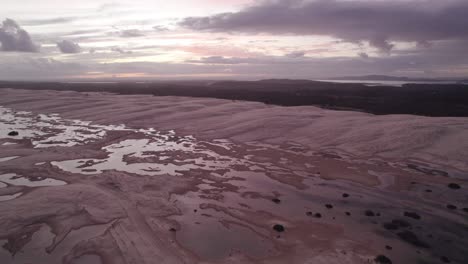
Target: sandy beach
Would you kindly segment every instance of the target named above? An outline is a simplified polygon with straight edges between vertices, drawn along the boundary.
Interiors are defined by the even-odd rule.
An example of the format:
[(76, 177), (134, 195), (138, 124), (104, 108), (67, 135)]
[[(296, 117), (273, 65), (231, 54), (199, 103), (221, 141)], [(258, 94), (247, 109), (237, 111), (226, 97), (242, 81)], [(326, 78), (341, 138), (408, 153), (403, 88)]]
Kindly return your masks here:
[(260, 103), (220, 99), (116, 94), (92, 92), (0, 89), (0, 259), (0, 263), (101, 263), (105, 264), (134, 263), (394, 263), (465, 263), (467, 258), (468, 234), (468, 117), (428, 117), (409, 115), (376, 115), (360, 112), (327, 110), (312, 106), (283, 107)]

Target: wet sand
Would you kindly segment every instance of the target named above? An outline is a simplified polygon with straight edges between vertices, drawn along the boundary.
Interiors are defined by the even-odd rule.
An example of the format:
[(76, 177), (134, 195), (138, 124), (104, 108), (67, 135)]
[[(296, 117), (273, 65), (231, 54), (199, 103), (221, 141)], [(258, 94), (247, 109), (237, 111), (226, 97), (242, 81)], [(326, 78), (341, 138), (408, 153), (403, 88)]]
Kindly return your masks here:
[[(122, 95), (65, 91), (0, 90), (0, 263), (464, 263), (468, 257), (468, 193), (468, 118), (426, 117), (407, 115), (376, 116), (360, 112), (326, 110), (310, 106), (284, 107), (230, 100), (178, 97), (149, 97), (145, 95)], [(18, 135), (7, 135), (16, 130)]]

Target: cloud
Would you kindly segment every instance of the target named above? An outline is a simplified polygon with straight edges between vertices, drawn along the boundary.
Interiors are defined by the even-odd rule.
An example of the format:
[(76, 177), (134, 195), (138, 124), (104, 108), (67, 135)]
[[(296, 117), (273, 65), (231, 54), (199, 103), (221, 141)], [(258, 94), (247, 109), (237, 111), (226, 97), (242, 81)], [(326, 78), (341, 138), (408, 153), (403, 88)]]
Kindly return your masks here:
[(62, 24), (72, 22), (78, 19), (78, 17), (60, 17), (56, 18), (40, 19), (22, 20), (20, 21), (23, 25), (34, 26), (50, 25), (55, 24)]
[(2, 58), (0, 65), (0, 79), (7, 80), (30, 80), (34, 81), (41, 80), (51, 80), (62, 79), (69, 75), (78, 74), (86, 72), (86, 67), (76, 63), (67, 63), (49, 58), (33, 58), (28, 55), (22, 55), (20, 56)]
[(300, 58), (305, 56), (306, 54), (306, 52), (304, 51), (296, 51), (286, 54), (286, 57), (293, 58)]
[(62, 53), (72, 54), (81, 52), (81, 48), (78, 44), (68, 40), (64, 40), (62, 41), (57, 43), (57, 46)]
[(236, 64), (249, 63), (253, 63), (257, 61), (256, 59), (252, 58), (241, 58), (235, 57), (229, 58), (222, 56), (211, 56), (207, 57), (202, 57), (201, 59), (197, 60), (189, 60), (185, 61), (188, 63), (203, 64)]
[(132, 54), (132, 51), (128, 51), (121, 49), (123, 48), (118, 47), (114, 47), (110, 49), (112, 50), (111, 51), (117, 52), (121, 54)]
[(69, 36), (81, 36), (86, 35), (99, 33), (104, 31), (101, 29), (89, 29), (87, 30), (77, 30), (75, 31), (62, 33), (62, 35)]
[[(183, 62), (160, 63), (156, 62), (130, 62), (126, 63), (114, 62), (108, 62), (109, 54), (104, 52), (98, 52), (94, 54), (83, 53), (75, 58), (72, 64), (68, 61), (62, 62), (49, 58), (34, 58), (29, 54), (20, 53), (13, 56), (6, 54), (0, 54), (0, 79), (11, 80), (25, 80), (66, 79), (96, 77), (89, 73), (98, 72), (108, 76), (139, 76), (137, 78), (184, 78), (191, 79), (195, 78), (214, 79), (218, 78), (241, 79), (286, 78), (324, 79), (328, 77), (378, 74), (417, 77), (468, 77), (468, 56), (460, 56), (468, 51), (468, 41), (462, 43), (455, 41), (436, 42), (430, 49), (419, 50), (415, 47), (409, 50), (395, 50), (393, 56), (372, 56), (364, 60), (360, 56), (346, 57), (317, 57), (309, 56), (301, 58), (290, 58), (286, 56), (261, 56), (241, 57), (205, 56), (200, 59)], [(114, 52), (127, 52), (118, 48), (114, 48)]]
[(145, 36), (145, 33), (143, 31), (136, 29), (129, 29), (127, 30), (123, 30), (119, 32), (119, 36), (122, 37), (127, 38), (136, 37), (140, 37)]
[(270, 34), (315, 35), (329, 36), (351, 42), (360, 42), (365, 41), (385, 52), (390, 51), (393, 47), (392, 42), (397, 41), (428, 43), (432, 41), (460, 39), (468, 39), (468, 0), (428, 0), (374, 1), (358, 0), (354, 1), (336, 0), (317, 0), (313, 1), (299, 0), (280, 1), (276, 0), (266, 0), (237, 12), (222, 13), (203, 17), (188, 17), (179, 22), (180, 26), (194, 30), (214, 32), (245, 33), (257, 34), (264, 33)]
[(369, 55), (368, 54), (364, 52), (360, 52), (358, 55), (360, 58), (367, 59), (369, 58)]
[(164, 32), (169, 30), (170, 29), (165, 26), (159, 25), (155, 25), (157, 26), (153, 26), (153, 29), (157, 32)]
[(105, 3), (100, 5), (97, 10), (98, 10), (98, 12), (112, 11), (118, 9), (118, 8), (122, 8), (125, 7), (121, 4), (116, 2), (108, 2), (110, 3)]
[(14, 20), (10, 19), (5, 19), (0, 27), (0, 35), (1, 51), (15, 52), (39, 52), (39, 45), (35, 44), (32, 40), (28, 32), (21, 28)]

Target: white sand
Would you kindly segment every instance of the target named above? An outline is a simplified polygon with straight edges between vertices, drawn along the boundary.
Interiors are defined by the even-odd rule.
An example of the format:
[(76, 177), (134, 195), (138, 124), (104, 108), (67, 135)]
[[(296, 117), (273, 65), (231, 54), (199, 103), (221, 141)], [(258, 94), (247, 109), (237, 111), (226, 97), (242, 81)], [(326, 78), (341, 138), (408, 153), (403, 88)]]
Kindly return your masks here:
[[(468, 235), (461, 227), (466, 226), (466, 194), (468, 161), (468, 118), (434, 118), (405, 115), (376, 116), (363, 113), (325, 110), (309, 106), (288, 108), (257, 103), (200, 98), (156, 97), (145, 95), (114, 95), (110, 94), (0, 89), (0, 106), (13, 109), (3, 116), (0, 157), (22, 157), (4, 160), (0, 166), (0, 241), (9, 251), (0, 248), (0, 263), (24, 263), (33, 259), (45, 263), (227, 263), (369, 263), (379, 254), (389, 256), (395, 264), (434, 260), (445, 254), (455, 262), (464, 258)], [(396, 232), (383, 229), (382, 223), (401, 218), (411, 223), (417, 236), (432, 248), (418, 248), (398, 238)], [(423, 217), (419, 220), (403, 216), (404, 211), (416, 212)], [(447, 186), (451, 181), (462, 185), (462, 190), (451, 190)], [(287, 230), (279, 234), (271, 228), (281, 223)], [(19, 132), (19, 137), (6, 136), (6, 131), (13, 129)], [(366, 217), (364, 210), (371, 210), (381, 216)], [(448, 210), (445, 204), (455, 204), (460, 209)], [(386, 250), (384, 245), (392, 245), (393, 251)], [(271, 201), (276, 197), (282, 201), (278, 204)], [(321, 213), (321, 218), (314, 218), (314, 213)], [(324, 204), (330, 204), (334, 207), (328, 210)], [(351, 195), (344, 199), (343, 192)], [(11, 175), (22, 175), (12, 179)]]

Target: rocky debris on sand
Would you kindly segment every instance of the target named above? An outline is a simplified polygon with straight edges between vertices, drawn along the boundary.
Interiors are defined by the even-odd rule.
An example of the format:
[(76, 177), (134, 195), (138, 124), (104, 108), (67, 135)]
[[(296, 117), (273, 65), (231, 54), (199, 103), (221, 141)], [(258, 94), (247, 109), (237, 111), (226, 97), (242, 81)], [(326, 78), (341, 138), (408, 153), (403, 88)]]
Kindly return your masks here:
[(323, 216), (319, 213), (315, 213), (314, 217), (315, 216), (316, 218), (320, 218)]
[(409, 231), (402, 231), (397, 234), (402, 240), (415, 246), (425, 248), (429, 248), (429, 245), (426, 243), (420, 240), (413, 232)]
[(392, 261), (387, 257), (383, 255), (380, 255), (378, 256), (373, 260), (377, 263), (384, 264), (392, 264)]
[(12, 131), (8, 133), (8, 136), (17, 136), (20, 134), (16, 131)]
[(178, 231), (174, 228), (170, 228), (169, 231), (171, 232), (175, 232)]
[(388, 250), (392, 250), (392, 247), (388, 245), (387, 245), (384, 247)]
[(408, 211), (404, 212), (404, 216), (419, 220), (420, 218), (421, 220), (421, 216), (414, 212), (406, 212)]
[(349, 216), (352, 214), (349, 212), (345, 212), (346, 215)]
[(348, 193), (343, 193), (342, 196), (344, 198), (346, 198), (350, 196)]
[(326, 204), (325, 207), (329, 209), (332, 209), (333, 207), (334, 206), (330, 204)]
[(284, 226), (279, 224), (275, 224), (273, 227), (274, 230), (278, 232), (284, 232), (285, 230)]

